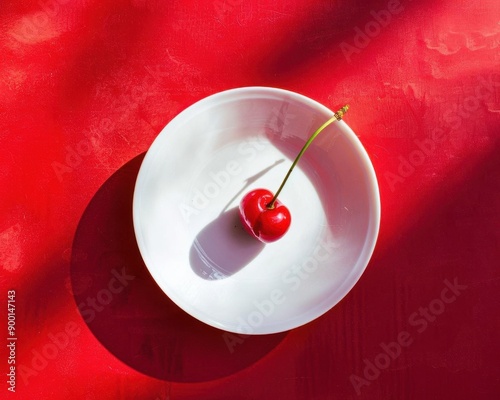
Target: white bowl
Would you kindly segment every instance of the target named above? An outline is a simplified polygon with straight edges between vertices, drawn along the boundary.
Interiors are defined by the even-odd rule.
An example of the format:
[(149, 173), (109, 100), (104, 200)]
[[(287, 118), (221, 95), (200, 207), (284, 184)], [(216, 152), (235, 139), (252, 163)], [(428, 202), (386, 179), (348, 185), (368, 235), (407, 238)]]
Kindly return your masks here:
[[(380, 201), (376, 177), (367, 153), (354, 133), (344, 121), (333, 123), (316, 138), (294, 170), (280, 196), (280, 200), (290, 209), (292, 220), (291, 228), (280, 241), (264, 245), (249, 236), (239, 224), (237, 207), (244, 194), (260, 186), (275, 192), (306, 139), (334, 113), (330, 109), (302, 95), (281, 89), (262, 87), (249, 87), (229, 90), (208, 97), (187, 108), (171, 121), (158, 136), (147, 153), (138, 175), (134, 196), (133, 215), (137, 242), (146, 265), (154, 279), (170, 299), (192, 316), (212, 326), (231, 332), (247, 334), (266, 334), (286, 331), (311, 321), (329, 310), (349, 292), (366, 268), (375, 246), (380, 223)], [(362, 112), (353, 105), (350, 113)]]

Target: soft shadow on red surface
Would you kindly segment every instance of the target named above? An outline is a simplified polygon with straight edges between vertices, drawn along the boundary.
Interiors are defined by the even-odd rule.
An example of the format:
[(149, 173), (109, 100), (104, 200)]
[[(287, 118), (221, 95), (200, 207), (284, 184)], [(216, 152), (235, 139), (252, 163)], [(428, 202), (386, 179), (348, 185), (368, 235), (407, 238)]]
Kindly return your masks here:
[[(142, 260), (135, 240), (132, 217), (132, 199), (136, 177), (144, 155), (140, 155), (126, 164), (106, 181), (90, 202), (79, 223), (72, 247), (71, 276), (75, 300), (85, 321), (93, 333), (108, 350), (123, 362), (140, 372), (159, 379), (180, 382), (199, 382), (212, 380), (233, 374), (255, 363), (275, 348), (285, 338), (286, 333), (272, 335), (241, 337), (211, 327), (191, 317), (169, 300), (150, 275)], [(232, 353), (237, 345), (237, 355)]]
[[(365, 36), (364, 30), (367, 23), (382, 23), (375, 36), (383, 35), (388, 27), (406, 13), (411, 6), (423, 6), (423, 1), (413, 4), (409, 2), (395, 2), (384, 0), (372, 0), (368, 2), (312, 2), (307, 9), (303, 10), (303, 18), (299, 26), (292, 26), (284, 39), (275, 41), (276, 46), (266, 52), (261, 51), (262, 78), (271, 80), (276, 86), (276, 81), (281, 82), (291, 78), (302, 77), (313, 64), (321, 64), (332, 56), (336, 61), (331, 69), (333, 74), (329, 79), (336, 80), (336, 74), (348, 75), (356, 73), (356, 68), (345, 68), (345, 61), (341, 43), (349, 45), (347, 53), (355, 56), (362, 50), (367, 53), (372, 51), (372, 47), (365, 49), (372, 40), (369, 36), (359, 39), (362, 44), (355, 48), (354, 38), (358, 36), (361, 30)], [(353, 48), (355, 53), (349, 53)], [(389, 13), (388, 8), (394, 11)], [(359, 31), (354, 30), (355, 26)]]
[[(351, 373), (364, 378), (365, 360), (373, 361), (382, 351), (381, 344), (395, 341), (399, 332), (409, 332), (412, 342), (391, 365), (388, 369), (381, 372), (380, 379), (362, 387), (362, 398), (379, 398), (380, 393), (387, 389), (396, 398), (428, 398), (431, 392), (434, 398), (447, 398), (452, 393), (467, 393), (470, 397), (479, 387), (491, 396), (495, 391), (495, 367), (499, 351), (497, 336), (500, 321), (496, 317), (498, 305), (497, 295), (499, 287), (496, 264), (500, 254), (498, 245), (500, 148), (498, 140), (474, 165), (466, 159), (462, 159), (462, 170), (450, 170), (450, 176), (432, 196), (421, 196), (422, 209), (408, 211), (408, 217), (397, 236), (391, 238), (391, 242), (376, 250), (367, 271), (345, 300), (324, 319), (352, 321), (354, 326), (347, 328), (346, 343), (339, 346), (348, 348), (347, 362), (338, 373), (348, 371), (346, 380)], [(465, 286), (455, 300), (437, 314), (420, 314), (423, 308), (431, 309), (439, 300), (446, 281)], [(359, 342), (363, 344), (349, 348), (348, 344)], [(408, 387), (413, 388), (410, 396)]]
[[(497, 317), (499, 284), (497, 261), (500, 256), (499, 239), (500, 148), (498, 140), (496, 146), (492, 142), (490, 149), (472, 161), (466, 157), (460, 157), (461, 170), (451, 169), (450, 175), (432, 194), (421, 194), (419, 209), (408, 210), (408, 216), (398, 235), (384, 239), (383, 245), (377, 248), (365, 273), (349, 294), (329, 312), (300, 329), (307, 336), (300, 347), (296, 346), (298, 329), (291, 331), (280, 349), (281, 355), (288, 353), (298, 367), (296, 375), (306, 377), (297, 381), (294, 390), (296, 398), (422, 399), (427, 398), (494, 398), (498, 392), (496, 373), (500, 348), (497, 339), (500, 321)], [(408, 347), (401, 348), (401, 354), (374, 379), (374, 371), (365, 376), (366, 365), (384, 352), (381, 345), (396, 341), (400, 332), (408, 332), (412, 341)], [(420, 314), (420, 308), (432, 309), (439, 300), (446, 281), (467, 287), (439, 314), (430, 314), (429, 321)], [(370, 377), (359, 389), (359, 396), (350, 380), (351, 376)], [(391, 209), (384, 207), (382, 215), (392, 213)], [(382, 235), (385, 228), (382, 218)], [(310, 352), (298, 350), (310, 348)], [(315, 373), (307, 375), (311, 369)]]

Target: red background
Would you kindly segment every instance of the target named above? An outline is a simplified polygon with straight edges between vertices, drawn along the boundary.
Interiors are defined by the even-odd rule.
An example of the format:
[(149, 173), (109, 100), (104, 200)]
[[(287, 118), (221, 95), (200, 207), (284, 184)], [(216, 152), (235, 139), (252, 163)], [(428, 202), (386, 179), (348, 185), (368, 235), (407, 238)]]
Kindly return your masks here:
[[(26, 399), (392, 399), (491, 399), (500, 397), (499, 285), (500, 167), (500, 3), (496, 0), (391, 1), (221, 0), (203, 2), (146, 0), (110, 1), (79, 0), (3, 1), (0, 10), (0, 133), (1, 137), (0, 260), (1, 264), (0, 321), (0, 397)], [(166, 299), (149, 276), (138, 253), (131, 224), (131, 197), (141, 158), (161, 129), (179, 112), (201, 98), (225, 89), (255, 85), (275, 86), (303, 93), (333, 109), (347, 102), (352, 106), (345, 120), (359, 136), (374, 164), (381, 190), (382, 220), (378, 244), (367, 270), (353, 290), (331, 311), (309, 324), (283, 334), (235, 339), (232, 347), (226, 345), (224, 333), (192, 319)], [(7, 391), (7, 290), (16, 290), (16, 393)], [(446, 282), (459, 285), (457, 296), (446, 290)], [(392, 359), (386, 345), (399, 339), (406, 346), (392, 345)]]

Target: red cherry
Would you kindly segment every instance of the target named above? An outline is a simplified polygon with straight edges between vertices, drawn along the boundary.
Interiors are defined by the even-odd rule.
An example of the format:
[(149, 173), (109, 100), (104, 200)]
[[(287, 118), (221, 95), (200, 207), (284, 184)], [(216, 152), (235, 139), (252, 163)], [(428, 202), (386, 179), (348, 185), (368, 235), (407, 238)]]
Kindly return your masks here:
[(288, 231), (291, 221), (291, 216), (289, 210), (277, 199), (293, 169), (306, 150), (319, 133), (330, 124), (341, 119), (348, 109), (347, 104), (338, 111), (327, 121), (314, 132), (307, 141), (295, 159), (285, 177), (278, 190), (274, 196), (268, 189), (257, 189), (252, 191), (243, 197), (239, 207), (241, 221), (246, 231), (262, 242), (266, 243), (273, 242), (281, 238)]
[(259, 240), (264, 243), (268, 243), (273, 242), (281, 238), (288, 231), (291, 221), (291, 215), (287, 207), (278, 200), (275, 201), (272, 208), (267, 207), (273, 199), (273, 195), (268, 189), (257, 189), (246, 194), (240, 203), (239, 209), (241, 221), (246, 231)]

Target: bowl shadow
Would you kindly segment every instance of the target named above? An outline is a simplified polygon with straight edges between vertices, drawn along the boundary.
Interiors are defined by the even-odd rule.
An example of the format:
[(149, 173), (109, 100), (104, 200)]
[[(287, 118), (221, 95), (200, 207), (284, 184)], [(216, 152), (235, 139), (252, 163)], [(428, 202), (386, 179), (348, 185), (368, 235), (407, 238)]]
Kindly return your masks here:
[[(276, 348), (286, 336), (287, 332), (269, 335), (238, 335), (211, 327), (190, 316), (169, 299), (153, 279), (142, 259), (135, 238), (132, 215), (132, 200), (136, 179), (144, 154), (131, 160), (112, 175), (100, 188), (91, 200), (80, 220), (74, 237), (70, 270), (73, 295), (80, 314), (91, 331), (104, 347), (124, 363), (143, 374), (162, 380), (177, 382), (205, 382), (229, 376), (257, 363)], [(214, 231), (219, 232), (226, 224), (233, 222), (234, 210), (229, 210), (200, 236), (200, 242), (212, 245), (215, 251), (218, 241), (210, 242), (205, 236)], [(244, 257), (249, 258), (252, 254), (249, 249)], [(228, 264), (221, 264), (229, 271)], [(255, 252), (259, 249), (250, 246)]]
[(240, 220), (238, 207), (235, 207), (222, 213), (198, 233), (190, 249), (190, 261), (191, 267), (196, 274), (207, 280), (216, 280), (226, 278), (236, 273), (244, 267), (262, 251), (265, 245), (249, 235), (242, 226)]

